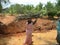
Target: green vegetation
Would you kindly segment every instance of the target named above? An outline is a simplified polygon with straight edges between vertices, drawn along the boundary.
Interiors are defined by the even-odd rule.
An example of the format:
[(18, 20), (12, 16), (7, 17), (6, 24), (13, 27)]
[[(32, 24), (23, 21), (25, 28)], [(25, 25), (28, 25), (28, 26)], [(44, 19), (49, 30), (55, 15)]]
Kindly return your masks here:
[(44, 7), (42, 3), (40, 3), (34, 7), (33, 5), (29, 5), (17, 4), (12, 5), (8, 8), (4, 9), (6, 10), (2, 10), (2, 6), (1, 2), (5, 3), (10, 1), (8, 0), (0, 0), (0, 13), (3, 11), (3, 13), (9, 13), (13, 15), (14, 14), (24, 14), (33, 15), (37, 14), (38, 15), (39, 14), (41, 16), (48, 16), (49, 18), (53, 18), (54, 16), (58, 16), (59, 18), (60, 12), (60, 8), (59, 10), (60, 6), (60, 0), (55, 1), (58, 2), (54, 4), (50, 2), (47, 2), (47, 3)]

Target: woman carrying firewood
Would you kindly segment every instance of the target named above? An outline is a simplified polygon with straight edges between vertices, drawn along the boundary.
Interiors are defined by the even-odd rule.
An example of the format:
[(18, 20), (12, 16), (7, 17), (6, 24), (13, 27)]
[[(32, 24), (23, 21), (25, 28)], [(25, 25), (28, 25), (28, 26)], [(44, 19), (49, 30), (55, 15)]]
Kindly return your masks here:
[(32, 19), (30, 17), (27, 21), (26, 33), (26, 39), (24, 43), (24, 45), (32, 45), (32, 41), (33, 43), (32, 38), (33, 26), (36, 22), (37, 21), (37, 17), (34, 22), (33, 20), (32, 22)]

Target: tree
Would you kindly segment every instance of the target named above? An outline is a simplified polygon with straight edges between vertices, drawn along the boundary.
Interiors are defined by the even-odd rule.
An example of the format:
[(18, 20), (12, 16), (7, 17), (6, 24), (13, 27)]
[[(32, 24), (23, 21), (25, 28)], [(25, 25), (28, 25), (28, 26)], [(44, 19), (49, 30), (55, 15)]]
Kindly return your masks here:
[(10, 12), (8, 13), (14, 14), (14, 13), (18, 14), (22, 14), (24, 9), (23, 10), (23, 5), (17, 4), (12, 5), (10, 6), (8, 11)]
[(44, 4), (40, 3), (36, 6), (35, 10), (38, 12), (41, 11), (41, 10), (43, 6), (43, 5)]
[(50, 2), (46, 2), (48, 3), (44, 6), (47, 8), (47, 11), (51, 11), (54, 7), (52, 3)]
[(24, 12), (27, 14), (32, 12), (33, 13), (34, 6), (32, 5), (25, 5), (24, 8)]
[(11, 5), (9, 9), (8, 10), (11, 15), (13, 15), (14, 11), (15, 13), (14, 6), (15, 5)]
[(57, 7), (57, 11), (60, 11), (60, 0), (57, 0), (56, 7)]
[(60, 17), (60, 0), (57, 0), (56, 6), (57, 12), (57, 16)]
[(47, 15), (47, 11), (46, 7), (43, 7), (40, 12), (41, 16), (46, 16)]
[(5, 3), (5, 5), (8, 1), (9, 3), (9, 0), (0, 0), (0, 14), (2, 11), (2, 3)]
[(60, 17), (60, 11), (57, 12), (57, 17)]
[(49, 18), (53, 18), (55, 16), (56, 12), (54, 5), (50, 2), (47, 2), (47, 4), (45, 6), (47, 10), (47, 13)]

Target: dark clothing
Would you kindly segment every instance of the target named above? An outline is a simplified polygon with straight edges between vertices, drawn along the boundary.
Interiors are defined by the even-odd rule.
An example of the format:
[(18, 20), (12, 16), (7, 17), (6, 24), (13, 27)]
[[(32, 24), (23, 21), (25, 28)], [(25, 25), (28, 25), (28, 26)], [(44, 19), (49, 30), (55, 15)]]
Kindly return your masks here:
[(32, 20), (28, 20), (28, 24), (34, 23), (32, 24), (34, 25), (35, 24), (37, 20), (36, 20), (33, 22)]
[(57, 35), (56, 39), (59, 44), (60, 44), (60, 19), (59, 21), (58, 19), (56, 28), (57, 30)]

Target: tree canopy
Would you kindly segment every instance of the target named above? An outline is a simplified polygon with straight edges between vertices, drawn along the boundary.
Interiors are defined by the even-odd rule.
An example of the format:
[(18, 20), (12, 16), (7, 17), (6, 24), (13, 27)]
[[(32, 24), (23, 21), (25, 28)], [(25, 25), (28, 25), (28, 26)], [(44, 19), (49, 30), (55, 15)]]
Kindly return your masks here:
[[(45, 6), (41, 3), (39, 3), (39, 4), (35, 6), (31, 5), (18, 4), (14, 4), (9, 7), (9, 8), (4, 11), (4, 13), (5, 13), (16, 14), (14, 13), (19, 14), (30, 14), (28, 13), (35, 14), (40, 13), (41, 16), (46, 16), (46, 15), (50, 17), (51, 18), (52, 16), (52, 18), (56, 15), (60, 15), (59, 11), (60, 13), (60, 8), (59, 10), (60, 6), (60, 0), (55, 1), (58, 3), (53, 4), (55, 3), (47, 2), (47, 4)], [(2, 11), (2, 3), (1, 2), (5, 3), (10, 1), (8, 0), (0, 0), (0, 14)]]

